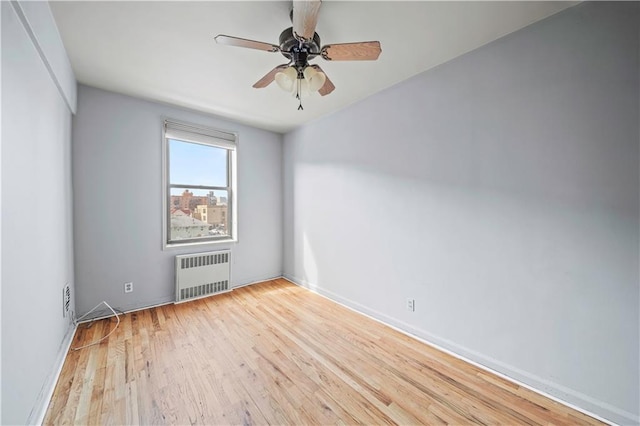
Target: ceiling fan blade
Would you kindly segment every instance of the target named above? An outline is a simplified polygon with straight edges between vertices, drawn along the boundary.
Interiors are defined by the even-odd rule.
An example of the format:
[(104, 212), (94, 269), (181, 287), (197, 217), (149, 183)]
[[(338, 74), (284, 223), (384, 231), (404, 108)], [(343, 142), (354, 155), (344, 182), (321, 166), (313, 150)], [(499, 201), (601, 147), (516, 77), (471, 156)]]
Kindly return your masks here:
[(218, 35), (213, 39), (219, 44), (248, 48), (266, 51), (271, 52), (277, 52), (280, 50), (278, 46), (272, 44), (235, 37), (231, 36), (223, 35)]
[(313, 68), (320, 72), (324, 73), (326, 78), (324, 85), (318, 90), (318, 93), (322, 96), (328, 95), (329, 94), (335, 90), (335, 87), (327, 75), (322, 69), (320, 66), (313, 64), (315, 65), (311, 65)]
[(292, 17), (294, 34), (299, 38), (306, 40), (312, 40), (314, 35), (317, 23), (318, 15), (321, 4), (321, 0), (293, 0), (293, 13)]
[(340, 61), (369, 60), (377, 60), (381, 52), (380, 41), (369, 41), (367, 42), (348, 43), (327, 45), (322, 47), (321, 54), (325, 60)]
[(276, 73), (277, 73), (285, 69), (289, 66), (287, 63), (282, 65), (278, 65), (259, 80), (252, 86), (255, 88), (263, 88), (267, 86), (274, 81)]

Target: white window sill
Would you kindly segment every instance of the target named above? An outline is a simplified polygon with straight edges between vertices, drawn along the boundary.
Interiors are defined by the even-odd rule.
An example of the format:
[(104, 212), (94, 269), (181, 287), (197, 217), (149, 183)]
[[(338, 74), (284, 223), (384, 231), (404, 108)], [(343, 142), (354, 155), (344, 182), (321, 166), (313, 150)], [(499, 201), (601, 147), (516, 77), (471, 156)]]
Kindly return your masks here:
[(171, 249), (176, 249), (188, 247), (193, 247), (213, 245), (238, 243), (237, 239), (230, 238), (228, 239), (223, 239), (207, 241), (198, 242), (176, 243), (172, 243), (164, 244), (163, 248), (164, 250)]

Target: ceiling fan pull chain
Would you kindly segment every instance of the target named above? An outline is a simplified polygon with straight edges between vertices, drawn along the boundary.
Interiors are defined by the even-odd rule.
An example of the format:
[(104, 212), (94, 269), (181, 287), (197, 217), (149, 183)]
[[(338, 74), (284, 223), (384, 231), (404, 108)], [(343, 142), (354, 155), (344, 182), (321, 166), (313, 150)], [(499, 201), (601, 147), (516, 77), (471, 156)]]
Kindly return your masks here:
[(301, 80), (299, 79), (297, 79), (297, 92), (296, 97), (299, 101), (299, 105), (298, 110), (303, 110), (303, 107), (301, 101)]

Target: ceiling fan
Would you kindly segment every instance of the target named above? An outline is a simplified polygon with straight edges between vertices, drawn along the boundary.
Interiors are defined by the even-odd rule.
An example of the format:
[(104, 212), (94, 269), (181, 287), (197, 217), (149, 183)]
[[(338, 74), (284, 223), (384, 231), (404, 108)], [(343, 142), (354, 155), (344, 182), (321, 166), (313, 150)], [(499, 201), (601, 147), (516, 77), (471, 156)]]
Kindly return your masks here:
[(270, 52), (279, 52), (290, 62), (277, 66), (254, 84), (253, 88), (264, 88), (274, 81), (283, 89), (292, 93), (300, 102), (298, 109), (303, 110), (301, 100), (303, 93), (318, 91), (321, 96), (329, 95), (336, 87), (323, 71), (319, 65), (308, 62), (319, 56), (326, 60), (333, 61), (377, 60), (381, 52), (380, 41), (374, 41), (336, 44), (321, 46), (320, 37), (315, 31), (321, 4), (321, 0), (294, 0), (290, 17), (292, 21), (292, 27), (287, 28), (280, 34), (279, 45), (251, 40), (220, 34), (215, 37), (216, 43), (227, 45), (255, 49)]

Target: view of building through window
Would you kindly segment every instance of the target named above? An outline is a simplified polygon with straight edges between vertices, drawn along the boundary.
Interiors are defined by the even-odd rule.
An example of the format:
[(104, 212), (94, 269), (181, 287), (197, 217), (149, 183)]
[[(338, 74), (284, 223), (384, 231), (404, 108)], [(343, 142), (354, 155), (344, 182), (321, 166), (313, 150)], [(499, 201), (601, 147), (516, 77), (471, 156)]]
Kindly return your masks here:
[(225, 148), (170, 139), (169, 144), (169, 196), (168, 205), (170, 217), (169, 236), (169, 241), (208, 239), (213, 239), (230, 236), (229, 185), (229, 163), (228, 159), (229, 151)]
[(178, 188), (171, 188), (170, 205), (171, 224), (170, 231), (170, 240), (176, 240), (229, 235), (228, 210), (226, 191), (216, 191), (194, 190), (184, 189), (181, 193)]

